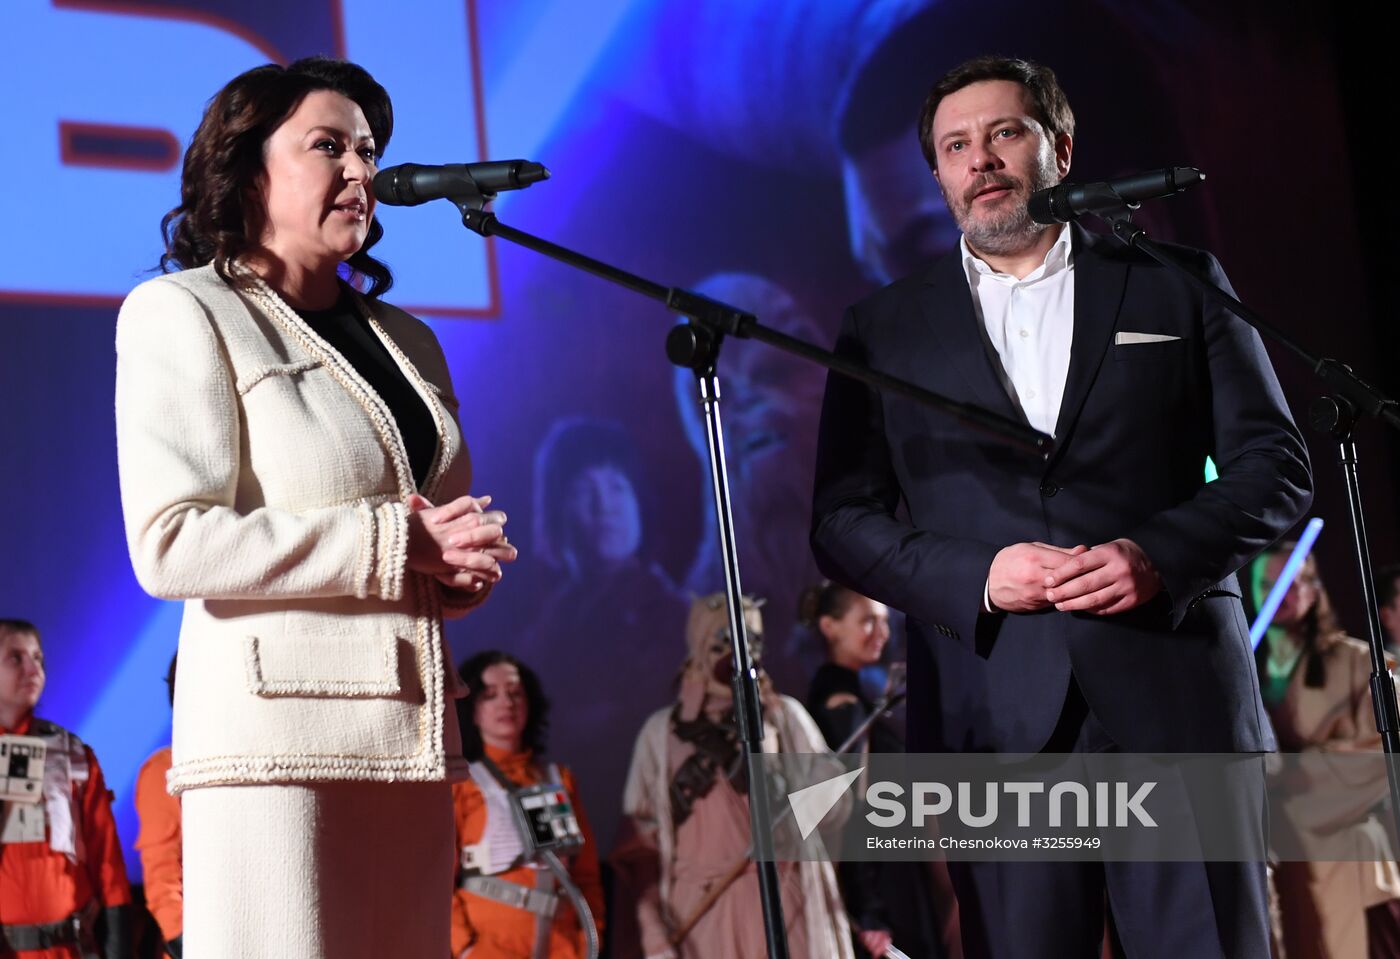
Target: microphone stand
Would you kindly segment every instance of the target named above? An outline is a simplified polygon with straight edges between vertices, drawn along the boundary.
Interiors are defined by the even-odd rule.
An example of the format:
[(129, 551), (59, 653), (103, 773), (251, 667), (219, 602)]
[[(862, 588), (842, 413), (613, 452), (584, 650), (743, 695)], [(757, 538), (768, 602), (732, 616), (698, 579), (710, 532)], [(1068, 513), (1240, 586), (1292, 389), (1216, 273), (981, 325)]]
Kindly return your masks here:
[(1400, 767), (1396, 760), (1400, 750), (1400, 713), (1393, 679), (1387, 668), (1376, 599), (1374, 575), (1360, 493), (1354, 428), (1363, 413), (1400, 431), (1400, 405), (1357, 376), (1349, 366), (1335, 359), (1318, 357), (1238, 300), (1171, 257), (1131, 220), (1138, 203), (1124, 201), (1119, 209), (1094, 213), (1110, 225), (1115, 236), (1128, 246), (1137, 249), (1190, 282), (1198, 290), (1274, 342), (1279, 343), (1308, 365), (1323, 382), (1330, 394), (1315, 398), (1309, 407), (1309, 422), (1315, 430), (1331, 435), (1338, 443), (1340, 461), (1347, 492), (1350, 524), (1365, 608), (1371, 663), (1370, 687), (1376, 723), (1385, 751), (1394, 835), (1400, 840)]
[(755, 339), (878, 388), (949, 414), (971, 428), (1043, 459), (1052, 451), (1052, 438), (1029, 427), (976, 406), (952, 400), (761, 325), (754, 316), (729, 305), (680, 288), (667, 287), (507, 225), (483, 207), (495, 194), (483, 191), (453, 197), (464, 226), (484, 237), (497, 236), (654, 300), (687, 318), (687, 324), (674, 326), (665, 341), (669, 361), (694, 371), (705, 420), (710, 475), (723, 557), (731, 649), (734, 663), (735, 713), (748, 775), (752, 846), (758, 867), (768, 959), (788, 959), (767, 785), (761, 764), (763, 729), (757, 670), (750, 654), (742, 602), (742, 592), (719, 405), (720, 389), (716, 368), (720, 349), (726, 335)]

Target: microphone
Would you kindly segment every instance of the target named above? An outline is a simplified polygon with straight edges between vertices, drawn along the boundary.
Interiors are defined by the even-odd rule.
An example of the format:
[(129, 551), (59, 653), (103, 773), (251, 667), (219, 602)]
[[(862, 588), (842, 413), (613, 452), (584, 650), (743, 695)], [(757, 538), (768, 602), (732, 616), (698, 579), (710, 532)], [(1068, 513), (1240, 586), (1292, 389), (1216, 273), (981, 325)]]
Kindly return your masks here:
[(522, 189), (550, 177), (550, 171), (542, 164), (518, 159), (507, 161), (487, 161), (463, 164), (425, 165), (405, 163), (383, 169), (374, 176), (372, 186), (377, 201), (390, 206), (411, 206), (442, 198), (454, 200), (482, 197), (490, 198), (502, 190)]
[(1087, 213), (1104, 214), (1127, 207), (1135, 209), (1141, 200), (1174, 195), (1204, 180), (1206, 175), (1194, 167), (1173, 167), (1117, 178), (1112, 180), (1079, 185), (1064, 183), (1032, 193), (1027, 206), (1032, 221), (1047, 225), (1072, 221)]

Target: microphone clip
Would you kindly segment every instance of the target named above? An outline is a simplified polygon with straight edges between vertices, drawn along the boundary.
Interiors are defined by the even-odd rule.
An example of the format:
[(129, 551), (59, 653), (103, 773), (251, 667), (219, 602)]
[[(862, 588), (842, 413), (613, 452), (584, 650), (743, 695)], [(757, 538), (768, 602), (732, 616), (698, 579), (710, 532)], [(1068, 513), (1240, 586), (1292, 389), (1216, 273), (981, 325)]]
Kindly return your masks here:
[[(467, 224), (467, 219), (471, 214), (483, 212), (485, 205), (496, 198), (496, 194), (478, 190), (472, 193), (450, 197), (451, 201), (459, 210), (463, 217), (463, 222)], [(468, 224), (469, 228), (476, 229)]]
[(1120, 201), (1120, 205), (1094, 211), (1094, 214), (1109, 225), (1115, 237), (1129, 247), (1134, 247), (1138, 240), (1147, 236), (1146, 231), (1133, 222), (1133, 212), (1140, 208), (1140, 201)]

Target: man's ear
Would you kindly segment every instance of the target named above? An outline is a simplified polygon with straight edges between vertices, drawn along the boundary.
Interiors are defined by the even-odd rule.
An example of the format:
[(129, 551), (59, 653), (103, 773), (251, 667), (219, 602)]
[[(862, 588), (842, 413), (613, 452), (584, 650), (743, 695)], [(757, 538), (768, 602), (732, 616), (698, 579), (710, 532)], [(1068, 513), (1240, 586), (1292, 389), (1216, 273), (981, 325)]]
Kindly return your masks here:
[(1067, 176), (1070, 169), (1073, 143), (1072, 137), (1068, 134), (1062, 133), (1056, 137), (1055, 146), (1056, 165), (1059, 176), (1062, 180)]

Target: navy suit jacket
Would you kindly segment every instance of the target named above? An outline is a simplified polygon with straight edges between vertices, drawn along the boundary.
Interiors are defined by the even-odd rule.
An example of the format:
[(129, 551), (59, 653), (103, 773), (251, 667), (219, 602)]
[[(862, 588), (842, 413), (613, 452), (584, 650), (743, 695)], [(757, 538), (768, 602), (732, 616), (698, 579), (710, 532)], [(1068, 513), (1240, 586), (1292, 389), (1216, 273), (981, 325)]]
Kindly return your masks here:
[[(1036, 752), (1055, 727), (1073, 674), (1091, 711), (1119, 746), (1132, 752), (1259, 751), (1275, 747), (1262, 708), (1235, 571), (1298, 521), (1311, 499), (1311, 478), (1306, 450), (1257, 333), (1159, 265), (1114, 241), (1074, 226), (1074, 338), (1053, 453), (1046, 462), (1014, 450), (937, 412), (834, 373), (828, 380), (820, 427), (811, 545), (826, 576), (909, 614), (909, 750)], [(953, 398), (1025, 420), (1003, 385), (997, 358), (983, 338), (960, 257), (953, 251), (924, 272), (893, 284), (846, 311), (836, 352)], [(1156, 599), (1124, 614), (1106, 617), (1080, 613), (982, 614), (983, 587), (998, 550), (1019, 541), (1092, 546), (1122, 537), (1136, 541), (1159, 570), (1165, 589)], [(1230, 289), (1213, 255), (1174, 247), (1186, 266)], [(1118, 332), (1161, 334), (1175, 339), (1117, 345)], [(1220, 477), (1207, 485), (1202, 474), (1206, 455), (1213, 457)]]

